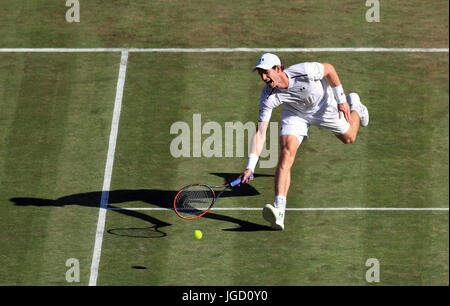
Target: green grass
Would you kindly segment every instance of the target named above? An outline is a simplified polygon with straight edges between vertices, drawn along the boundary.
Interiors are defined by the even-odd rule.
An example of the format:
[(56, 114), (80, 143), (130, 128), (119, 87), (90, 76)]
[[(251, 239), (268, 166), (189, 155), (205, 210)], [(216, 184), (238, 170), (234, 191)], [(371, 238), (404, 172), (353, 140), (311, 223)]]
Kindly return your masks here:
[(65, 19), (66, 8), (63, 1), (58, 4), (42, 0), (29, 0), (18, 3), (14, 0), (3, 0), (0, 15), (0, 36), (5, 47), (182, 47), (366, 47), (448, 47), (449, 22), (448, 17), (449, 11), (448, 2), (443, 0), (423, 1), (384, 1), (380, 3), (381, 23), (370, 23), (365, 20), (366, 9), (365, 2), (357, 0), (337, 1), (316, 0), (274, 1), (237, 0), (229, 1), (218, 0), (213, 3), (206, 0), (195, 1), (175, 0), (112, 0), (80, 1), (80, 23), (67, 23)]
[[(448, 285), (448, 211), (287, 211), (285, 232), (268, 231), (259, 211), (216, 211), (192, 222), (181, 220), (171, 211), (111, 211), (107, 212), (98, 285), (372, 285), (365, 281), (366, 259), (377, 258), (380, 262), (380, 285)], [(120, 53), (79, 54), (29, 53), (0, 53), (0, 285), (88, 285), (120, 59)], [(67, 7), (44, 1), (13, 1), (5, 0), (0, 11), (1, 48), (6, 47), (448, 47), (448, 1), (381, 1), (381, 23), (367, 23), (364, 18), (366, 8), (362, 1), (216, 1), (213, 5), (206, 1), (81, 1), (81, 23), (72, 25), (63, 20)], [(361, 129), (356, 143), (344, 146), (329, 132), (311, 127), (309, 139), (301, 145), (294, 166), (287, 207), (449, 207), (449, 120), (448, 53), (279, 53), (286, 66), (303, 61), (330, 62), (336, 67), (346, 92), (357, 91), (370, 111), (371, 125)], [(221, 184), (241, 172), (246, 163), (246, 157), (174, 158), (170, 153), (170, 126), (177, 121), (184, 121), (192, 127), (192, 114), (201, 114), (202, 122), (256, 122), (261, 82), (251, 70), (259, 53), (130, 53), (129, 57), (109, 201), (109, 207), (159, 208), (169, 207), (176, 191), (190, 182)], [(258, 178), (218, 201), (220, 207), (261, 207), (274, 199), (273, 168), (257, 169)], [(81, 268), (80, 283), (67, 283), (65, 261), (77, 257)], [(204, 236), (199, 242), (193, 238), (194, 229), (202, 229)], [(272, 119), (278, 122), (281, 111), (275, 110)]]
[[(44, 200), (38, 205), (26, 198), (55, 199), (75, 193), (101, 190), (107, 146), (116, 82), (119, 56), (115, 54), (100, 55), (2, 54), (0, 58), (1, 102), (0, 138), (2, 145), (0, 150), (1, 238), (0, 243), (1, 254), (0, 283), (4, 285), (44, 285), (65, 283), (65, 261), (72, 257), (80, 259), (83, 274), (89, 272), (97, 215), (96, 210), (76, 205), (65, 205)], [(95, 200), (91, 205), (97, 207), (99, 202)], [(14, 202), (13, 198), (25, 198)]]
[[(342, 212), (329, 211), (323, 212), (288, 212), (286, 221), (287, 228), (284, 232), (240, 231), (236, 224), (210, 217), (180, 224), (180, 220), (172, 213), (164, 211), (148, 213), (153, 218), (158, 218), (174, 225), (158, 229), (168, 236), (163, 237), (142, 220), (136, 220), (115, 212), (108, 214), (107, 228), (115, 234), (105, 236), (103, 256), (99, 283), (105, 285), (121, 285), (127, 279), (127, 284), (142, 285), (182, 285), (205, 286), (212, 285), (273, 286), (338, 285), (343, 286), (366, 285), (365, 276), (367, 269), (365, 263), (368, 258), (377, 258), (380, 263), (380, 285), (444, 285), (445, 279), (448, 239), (442, 239), (447, 234), (448, 214), (440, 212)], [(228, 217), (261, 224), (260, 212), (246, 212), (223, 212)], [(193, 239), (193, 231), (199, 228), (204, 232), (202, 240)], [(133, 269), (134, 265), (148, 269)], [(121, 249), (121, 256), (117, 256), (117, 249)], [(416, 221), (420, 216), (421, 222)]]

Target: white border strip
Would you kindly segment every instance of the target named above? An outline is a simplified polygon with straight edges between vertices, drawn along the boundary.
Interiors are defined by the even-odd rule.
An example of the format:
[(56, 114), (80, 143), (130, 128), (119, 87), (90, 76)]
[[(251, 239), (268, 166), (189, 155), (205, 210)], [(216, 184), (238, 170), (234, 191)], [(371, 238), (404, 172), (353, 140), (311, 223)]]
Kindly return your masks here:
[[(449, 208), (441, 207), (443, 208), (438, 207), (430, 208), (431, 207), (421, 208), (403, 208), (381, 207), (377, 208), (369, 207), (330, 207), (328, 208), (286, 208), (287, 211), (449, 211)], [(214, 207), (210, 210), (221, 211), (259, 211), (263, 209), (261, 208), (237, 207), (223, 208), (214, 208)], [(115, 207), (113, 208), (107, 208), (110, 210), (121, 210), (144, 211), (155, 211), (174, 210), (171, 208), (120, 208)]]
[(119, 122), (121, 109), (124, 85), (125, 81), (128, 56), (128, 52), (123, 51), (121, 55), (119, 74), (116, 91), (116, 95), (113, 114), (111, 127), (105, 172), (100, 207), (94, 248), (90, 274), (89, 286), (95, 286), (97, 282), (98, 272), (100, 260), (105, 223), (109, 194), (114, 159)]
[(361, 47), (357, 48), (0, 48), (0, 53), (31, 53), (35, 52), (40, 53), (62, 53), (105, 52), (136, 52), (153, 53), (157, 52), (162, 53), (203, 53), (226, 52), (405, 52), (428, 53), (434, 53), (438, 52), (443, 53), (449, 53), (449, 48), (380, 48)]

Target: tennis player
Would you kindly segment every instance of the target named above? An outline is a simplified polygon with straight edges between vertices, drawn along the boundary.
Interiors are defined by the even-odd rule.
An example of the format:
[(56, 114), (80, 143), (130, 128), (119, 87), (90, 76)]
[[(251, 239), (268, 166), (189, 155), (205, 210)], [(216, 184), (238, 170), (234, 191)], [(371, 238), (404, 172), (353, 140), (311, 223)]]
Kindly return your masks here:
[(281, 116), (280, 139), (281, 153), (276, 171), (275, 182), (275, 198), (273, 204), (266, 204), (263, 209), (263, 216), (271, 225), (275, 229), (283, 230), (287, 196), (290, 184), (290, 172), (298, 149), (303, 140), (308, 136), (308, 131), (311, 125), (331, 131), (345, 144), (354, 143), (360, 126), (367, 126), (369, 122), (369, 114), (367, 109), (361, 102), (357, 93), (351, 93), (346, 97), (344, 90), (337, 73), (332, 65), (327, 63), (307, 62), (296, 64), (284, 69), (278, 56), (267, 52), (261, 56), (253, 70), (258, 72), (265, 85), (262, 91), (260, 100), (258, 129), (253, 137), (246, 170), (241, 174), (242, 183), (246, 183), (253, 179), (249, 177), (254, 172), (266, 138), (266, 133), (273, 109), (281, 105), (283, 110)]

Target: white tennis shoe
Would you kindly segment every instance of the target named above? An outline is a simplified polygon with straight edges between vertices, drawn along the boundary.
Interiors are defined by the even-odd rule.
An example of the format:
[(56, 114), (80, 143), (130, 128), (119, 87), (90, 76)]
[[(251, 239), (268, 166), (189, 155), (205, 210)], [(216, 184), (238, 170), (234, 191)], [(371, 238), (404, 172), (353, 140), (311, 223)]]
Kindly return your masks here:
[(274, 206), (270, 204), (266, 204), (263, 209), (262, 214), (263, 214), (263, 218), (270, 223), (271, 228), (279, 230), (284, 230), (284, 226), (285, 208), (283, 207), (274, 207)]
[(356, 93), (350, 93), (348, 96), (348, 101), (351, 107), (351, 110), (357, 110), (358, 113), (360, 118), (360, 124), (362, 127), (366, 127), (369, 123), (369, 113), (367, 107), (361, 103), (359, 95)]

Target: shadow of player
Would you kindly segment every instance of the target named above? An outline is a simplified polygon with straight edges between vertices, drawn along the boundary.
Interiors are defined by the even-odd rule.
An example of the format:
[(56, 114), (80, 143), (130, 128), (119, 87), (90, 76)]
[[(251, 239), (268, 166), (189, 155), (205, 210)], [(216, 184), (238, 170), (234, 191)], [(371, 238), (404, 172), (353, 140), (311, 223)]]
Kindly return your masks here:
[[(125, 189), (123, 190), (115, 190), (109, 191), (108, 208), (118, 213), (143, 220), (152, 224), (152, 226), (144, 228), (126, 229), (111, 229), (107, 231), (111, 234), (131, 237), (135, 233), (135, 237), (148, 238), (161, 238), (167, 235), (159, 229), (173, 224), (169, 223), (144, 213), (138, 211), (123, 209), (114, 205), (117, 204), (139, 201), (167, 209), (172, 209), (173, 205), (173, 200), (178, 191), (174, 190), (144, 189), (133, 190)], [(76, 205), (88, 207), (98, 208), (102, 197), (102, 191), (94, 191), (92, 192), (81, 193), (64, 196), (57, 199), (50, 199), (26, 197), (15, 197), (9, 200), (18, 206), (48, 206), (61, 207), (69, 205)], [(229, 222), (237, 225), (240, 227), (222, 230), (229, 231), (251, 231), (272, 230), (267, 226), (261, 225), (244, 220), (220, 214), (209, 212), (202, 217), (205, 218)], [(225, 192), (221, 197), (237, 197), (254, 196), (260, 194), (257, 190), (249, 184), (244, 184), (240, 187)], [(214, 175), (220, 176), (227, 179), (233, 174), (218, 173), (214, 173)]]

